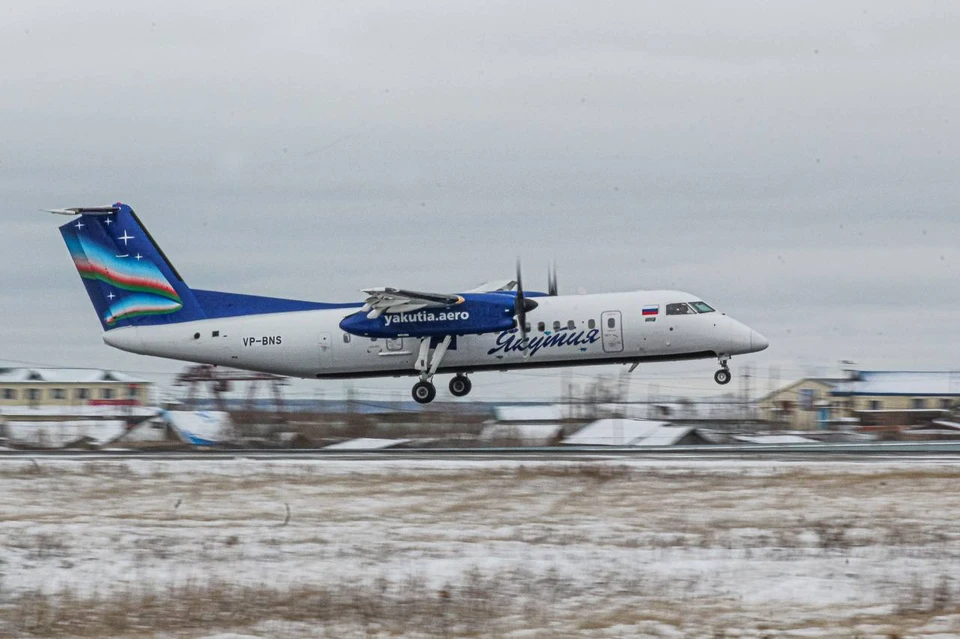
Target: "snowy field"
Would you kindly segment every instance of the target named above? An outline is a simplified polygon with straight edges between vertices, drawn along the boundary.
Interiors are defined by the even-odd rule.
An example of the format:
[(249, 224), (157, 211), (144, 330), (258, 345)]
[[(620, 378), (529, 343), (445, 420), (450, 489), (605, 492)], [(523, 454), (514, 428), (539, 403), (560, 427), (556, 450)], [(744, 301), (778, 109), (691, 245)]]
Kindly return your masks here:
[(327, 637), (954, 637), (960, 635), (960, 462), (943, 460), (797, 462), (697, 460), (528, 461), (512, 460), (65, 460), (41, 458), (0, 460), (0, 636)]

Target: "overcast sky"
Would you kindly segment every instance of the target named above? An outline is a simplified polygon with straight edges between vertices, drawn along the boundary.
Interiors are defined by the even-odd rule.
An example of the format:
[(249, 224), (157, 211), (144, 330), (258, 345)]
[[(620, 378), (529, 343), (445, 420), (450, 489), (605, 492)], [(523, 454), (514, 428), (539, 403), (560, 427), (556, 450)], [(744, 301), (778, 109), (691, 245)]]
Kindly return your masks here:
[[(115, 351), (102, 344), (97, 320), (56, 228), (65, 219), (38, 213), (37, 208), (127, 202), (135, 208), (188, 282), (195, 287), (329, 301), (359, 301), (361, 287), (388, 285), (451, 293), (512, 273), (515, 256), (522, 255), (527, 288), (545, 287), (548, 261), (559, 262), (561, 292), (674, 288), (689, 291), (768, 336), (769, 350), (731, 361), (735, 374), (752, 362), (760, 388), (853, 360), (863, 369), (959, 369), (960, 275), (960, 5), (954, 2), (525, 2), (324, 2), (280, 3), (202, 2), (30, 2), (11, 0), (0, 9), (0, 336), (0, 360), (170, 373), (180, 364)], [(631, 391), (718, 393), (711, 362), (641, 366)], [(549, 397), (559, 392), (560, 372), (476, 375), (477, 397)], [(361, 380), (354, 385), (373, 394), (406, 395), (410, 380)], [(309, 382), (295, 392), (336, 396), (340, 382)], [(619, 369), (578, 369), (575, 379)]]

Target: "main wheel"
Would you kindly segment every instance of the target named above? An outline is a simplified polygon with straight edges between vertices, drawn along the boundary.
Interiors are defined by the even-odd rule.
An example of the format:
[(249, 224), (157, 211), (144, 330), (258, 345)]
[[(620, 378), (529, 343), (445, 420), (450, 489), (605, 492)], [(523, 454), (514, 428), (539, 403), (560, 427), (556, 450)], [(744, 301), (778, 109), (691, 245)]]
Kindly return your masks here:
[(424, 404), (432, 402), (436, 395), (436, 390), (433, 384), (428, 381), (420, 381), (413, 386), (412, 391), (413, 399), (419, 403)]
[(714, 376), (715, 382), (721, 385), (727, 384), (732, 380), (732, 376), (729, 370), (725, 368), (722, 368), (716, 372)]
[(449, 387), (451, 394), (457, 397), (463, 397), (470, 393), (472, 386), (471, 382), (465, 375), (457, 375), (450, 380)]

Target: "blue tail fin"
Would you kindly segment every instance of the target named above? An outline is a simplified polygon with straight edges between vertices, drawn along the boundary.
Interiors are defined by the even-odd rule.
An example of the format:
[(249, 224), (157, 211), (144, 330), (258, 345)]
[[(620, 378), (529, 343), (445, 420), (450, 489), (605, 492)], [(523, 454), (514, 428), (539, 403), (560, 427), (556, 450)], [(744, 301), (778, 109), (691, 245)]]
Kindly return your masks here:
[(120, 202), (110, 207), (82, 208), (56, 212), (78, 213), (78, 219), (59, 227), (104, 329), (108, 330), (122, 326), (167, 324), (202, 319), (206, 317), (192, 292), (130, 207)]

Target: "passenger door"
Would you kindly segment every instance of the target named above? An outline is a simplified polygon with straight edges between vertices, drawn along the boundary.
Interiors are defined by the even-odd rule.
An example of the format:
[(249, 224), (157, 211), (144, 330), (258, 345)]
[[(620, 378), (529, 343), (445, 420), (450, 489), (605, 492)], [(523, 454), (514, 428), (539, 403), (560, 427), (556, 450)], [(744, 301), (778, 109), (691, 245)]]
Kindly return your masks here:
[(621, 311), (606, 311), (601, 314), (601, 332), (603, 351), (609, 353), (617, 353), (623, 351), (623, 345)]

